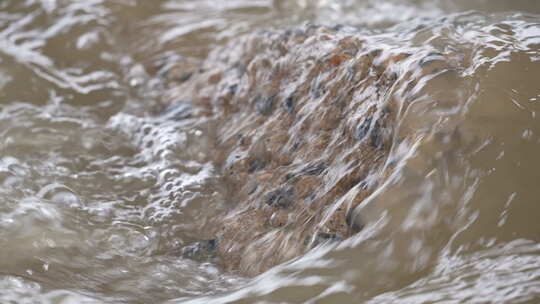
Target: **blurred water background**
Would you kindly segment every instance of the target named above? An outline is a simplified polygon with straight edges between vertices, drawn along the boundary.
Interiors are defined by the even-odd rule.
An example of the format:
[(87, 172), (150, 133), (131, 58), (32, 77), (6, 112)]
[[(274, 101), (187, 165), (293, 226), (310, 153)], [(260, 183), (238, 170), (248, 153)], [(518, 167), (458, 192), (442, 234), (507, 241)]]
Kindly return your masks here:
[[(540, 299), (540, 191), (540, 124), (536, 113), (540, 108), (540, 5), (539, 1), (469, 0), (436, 1), (410, 0), (273, 1), (259, 0), (208, 1), (204, 0), (1, 0), (0, 5), (0, 303), (402, 303), (537, 303)], [(153, 115), (150, 110), (160, 99), (166, 86), (160, 67), (183, 57), (205, 58), (208, 52), (238, 36), (260, 29), (286, 29), (306, 23), (351, 25), (384, 44), (388, 36), (404, 45), (430, 46), (444, 53), (458, 54), (459, 65), (452, 76), (436, 74), (424, 79), (424, 92), (403, 119), (414, 122), (417, 129), (460, 130), (460, 139), (449, 133), (433, 132), (419, 145), (409, 145), (403, 167), (365, 202), (360, 211), (367, 224), (361, 233), (338, 244), (319, 247), (305, 255), (251, 279), (222, 271), (215, 264), (182, 258), (182, 249), (201, 237), (201, 232), (226, 206), (227, 199), (219, 172), (212, 162), (211, 143), (201, 124), (179, 124)]]

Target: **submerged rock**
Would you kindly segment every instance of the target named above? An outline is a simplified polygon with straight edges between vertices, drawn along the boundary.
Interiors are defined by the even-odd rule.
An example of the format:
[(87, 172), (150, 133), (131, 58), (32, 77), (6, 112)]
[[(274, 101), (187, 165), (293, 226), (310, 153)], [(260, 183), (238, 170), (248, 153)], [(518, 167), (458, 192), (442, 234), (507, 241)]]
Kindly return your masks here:
[(209, 240), (205, 240), (199, 241), (187, 246), (182, 249), (182, 257), (192, 259), (198, 261), (204, 261), (212, 259), (218, 246), (218, 241), (214, 239)]
[(394, 128), (406, 92), (414, 92), (418, 75), (406, 71), (399, 65), (425, 65), (424, 57), (433, 56), (433, 50), (408, 47), (381, 49), (382, 43), (372, 44), (369, 36), (354, 32), (310, 25), (293, 31), (255, 33), (233, 41), (224, 48), (214, 51), (186, 81), (173, 83), (167, 97), (172, 104), (175, 100), (191, 100), (190, 117), (210, 120), (215, 127), (215, 162), (229, 188), (230, 213), (216, 220), (216, 249), (225, 268), (248, 274), (256, 274), (299, 255), (318, 244), (342, 240), (361, 230), (360, 222), (351, 218), (353, 209), (365, 199), (386, 176), (387, 160), (395, 139)]

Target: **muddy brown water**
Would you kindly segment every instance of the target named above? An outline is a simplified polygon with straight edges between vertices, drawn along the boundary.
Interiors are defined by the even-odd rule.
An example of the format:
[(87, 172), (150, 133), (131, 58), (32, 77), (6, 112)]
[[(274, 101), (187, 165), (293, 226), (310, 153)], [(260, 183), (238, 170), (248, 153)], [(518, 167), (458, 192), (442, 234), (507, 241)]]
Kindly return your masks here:
[[(538, 1), (269, 1), (1, 0), (0, 13), (0, 303), (536, 303), (540, 301), (540, 160), (540, 124), (537, 112), (540, 108), (540, 7)], [(370, 43), (370, 47), (392, 53), (420, 50), (416, 55), (430, 57), (420, 65), (403, 63), (396, 66), (400, 75), (417, 75), (413, 91), (393, 86), (392, 98), (405, 101), (394, 124), (395, 141), (387, 161), (391, 174), (375, 188), (355, 211), (365, 226), (361, 232), (341, 242), (323, 245), (252, 278), (222, 268), (214, 257), (186, 258), (185, 251), (198, 240), (212, 238), (216, 218), (234, 207), (220, 169), (215, 162), (215, 125), (205, 120), (176, 120), (156, 113), (155, 107), (168, 97), (167, 71), (175, 62), (187, 57), (201, 59), (242, 35), (300, 27), (307, 22), (327, 25), (346, 24)], [(359, 98), (371, 92), (366, 82)], [(176, 104), (186, 102), (179, 92)]]

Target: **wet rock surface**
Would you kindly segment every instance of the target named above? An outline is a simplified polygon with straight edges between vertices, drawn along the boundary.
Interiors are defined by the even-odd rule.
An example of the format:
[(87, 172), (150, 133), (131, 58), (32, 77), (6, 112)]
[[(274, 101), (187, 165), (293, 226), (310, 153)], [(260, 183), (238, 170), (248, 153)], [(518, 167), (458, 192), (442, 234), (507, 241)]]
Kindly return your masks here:
[(309, 25), (294, 30), (255, 33), (236, 40), (209, 55), (196, 72), (190, 71), (190, 79), (184, 79), (182, 69), (173, 69), (171, 78), (183, 81), (171, 81), (166, 103), (174, 104), (176, 100), (191, 100), (190, 117), (209, 120), (215, 128), (215, 162), (228, 186), (230, 213), (216, 220), (216, 249), (225, 268), (247, 274), (256, 274), (297, 256), (319, 244), (342, 240), (360, 231), (362, 226), (352, 212), (387, 175), (389, 153), (395, 141), (394, 127), (402, 100), (395, 101), (397, 86), (412, 91), (418, 75), (405, 74), (399, 64), (420, 65), (426, 62), (410, 55), (414, 51), (429, 57), (433, 50), (423, 49), (404, 52), (405, 48), (372, 49), (368, 36), (352, 30)]

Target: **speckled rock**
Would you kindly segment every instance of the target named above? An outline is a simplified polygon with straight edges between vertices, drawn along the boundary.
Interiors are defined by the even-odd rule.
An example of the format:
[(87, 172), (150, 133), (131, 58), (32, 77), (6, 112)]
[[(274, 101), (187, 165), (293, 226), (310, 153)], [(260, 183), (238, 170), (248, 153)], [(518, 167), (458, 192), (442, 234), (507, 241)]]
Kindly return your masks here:
[(392, 43), (370, 43), (371, 36), (346, 28), (335, 29), (309, 25), (295, 30), (255, 33), (235, 40), (215, 51), (186, 80), (181, 68), (174, 72), (180, 74), (170, 78), (182, 81), (171, 81), (166, 101), (191, 100), (191, 117), (210, 120), (215, 136), (215, 161), (229, 188), (230, 213), (216, 221), (217, 251), (225, 268), (250, 275), (262, 272), (277, 264), (294, 258), (320, 243), (343, 240), (360, 231), (363, 225), (351, 217), (351, 213), (384, 179), (391, 164), (388, 157), (393, 144), (398, 140), (394, 128), (404, 97), (414, 93), (417, 76), (410, 72), (404, 72), (403, 65), (417, 65), (422, 73), (435, 72), (429, 64), (418, 59), (431, 57), (432, 50), (416, 50), (412, 47), (391, 48)]

